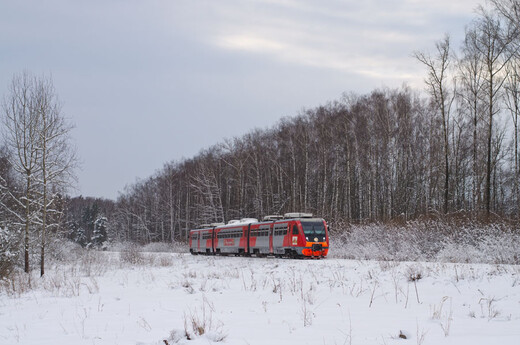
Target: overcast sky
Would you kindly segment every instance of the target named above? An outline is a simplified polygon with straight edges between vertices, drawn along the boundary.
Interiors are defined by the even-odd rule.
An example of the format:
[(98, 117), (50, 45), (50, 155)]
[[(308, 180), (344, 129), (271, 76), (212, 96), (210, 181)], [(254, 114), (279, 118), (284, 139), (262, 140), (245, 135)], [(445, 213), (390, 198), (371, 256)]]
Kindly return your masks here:
[(51, 75), (63, 106), (63, 113), (75, 126), (72, 135), (83, 166), (78, 172), (79, 183), (72, 195), (96, 196), (116, 199), (125, 186), (150, 176), (167, 162), (192, 157), (201, 150), (228, 138), (239, 136), (255, 128), (269, 128), (285, 116), (295, 116), (304, 108), (310, 108), (340, 98), (343, 92), (366, 93), (383, 86), (398, 87), (404, 83), (421, 89), (425, 70), (410, 56), (414, 50), (432, 49), (435, 42), (447, 31), (451, 34), (454, 46), (458, 47), (466, 25), (474, 18), (475, 8), (485, 0), (440, 0), (430, 1), (408, 0), (370, 1), (216, 0), (107, 0), (69, 1), (65, 0), (31, 1), (0, 0), (0, 95), (5, 96), (13, 74), (26, 70), (38, 75)]

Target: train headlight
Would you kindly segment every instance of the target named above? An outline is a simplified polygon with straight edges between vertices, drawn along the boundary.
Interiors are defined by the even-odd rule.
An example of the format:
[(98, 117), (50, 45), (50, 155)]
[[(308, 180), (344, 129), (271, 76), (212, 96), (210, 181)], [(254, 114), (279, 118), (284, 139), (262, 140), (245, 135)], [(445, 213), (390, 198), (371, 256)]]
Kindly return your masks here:
[(307, 242), (309, 239), (307, 236), (306, 238)]

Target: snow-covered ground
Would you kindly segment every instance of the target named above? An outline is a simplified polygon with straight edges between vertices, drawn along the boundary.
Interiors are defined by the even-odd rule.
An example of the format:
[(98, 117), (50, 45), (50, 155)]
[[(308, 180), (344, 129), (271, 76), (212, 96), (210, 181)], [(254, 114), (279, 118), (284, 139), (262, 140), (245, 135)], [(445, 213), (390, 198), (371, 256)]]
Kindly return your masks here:
[(9, 286), (4, 283), (0, 291), (0, 344), (173, 344), (419, 344), (520, 344), (520, 266), (463, 264), (358, 261), (330, 258), (318, 261), (304, 260), (193, 256), (186, 254), (146, 254), (131, 265), (116, 253), (93, 252), (75, 264), (60, 264), (48, 269), (45, 278), (41, 279), (35, 274), (30, 280), (22, 275)]

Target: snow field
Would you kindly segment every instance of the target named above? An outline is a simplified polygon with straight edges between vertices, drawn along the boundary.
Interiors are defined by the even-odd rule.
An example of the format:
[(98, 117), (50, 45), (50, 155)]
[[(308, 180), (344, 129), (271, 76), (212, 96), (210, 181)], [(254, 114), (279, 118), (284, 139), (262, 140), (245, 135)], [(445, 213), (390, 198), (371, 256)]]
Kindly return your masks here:
[(122, 254), (106, 252), (90, 252), (74, 263), (60, 263), (50, 267), (45, 277), (20, 275), (10, 283), (2, 282), (0, 286), (0, 344), (138, 344), (142, 345), (169, 344), (466, 344), (520, 344), (520, 266), (370, 261), (356, 261), (343, 259), (307, 260), (194, 256), (186, 254), (145, 253), (131, 266)]

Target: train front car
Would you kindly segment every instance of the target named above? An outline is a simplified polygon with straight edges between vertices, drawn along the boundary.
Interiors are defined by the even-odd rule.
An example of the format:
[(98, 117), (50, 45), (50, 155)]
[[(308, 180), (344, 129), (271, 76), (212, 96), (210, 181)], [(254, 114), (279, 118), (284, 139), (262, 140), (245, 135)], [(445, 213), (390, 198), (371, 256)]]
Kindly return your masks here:
[(329, 239), (327, 225), (324, 219), (320, 218), (313, 218), (312, 214), (300, 213), (290, 213), (283, 216), (286, 218), (292, 218), (289, 223), (289, 231), (291, 239), (291, 245), (293, 252), (297, 256), (312, 258), (323, 258), (327, 256), (329, 247)]
[(302, 249), (302, 255), (308, 257), (323, 257), (327, 256), (329, 247), (329, 240), (328, 231), (326, 223), (323, 219), (310, 219), (306, 220), (300, 220), (301, 227), (302, 227), (305, 238), (305, 248)]

